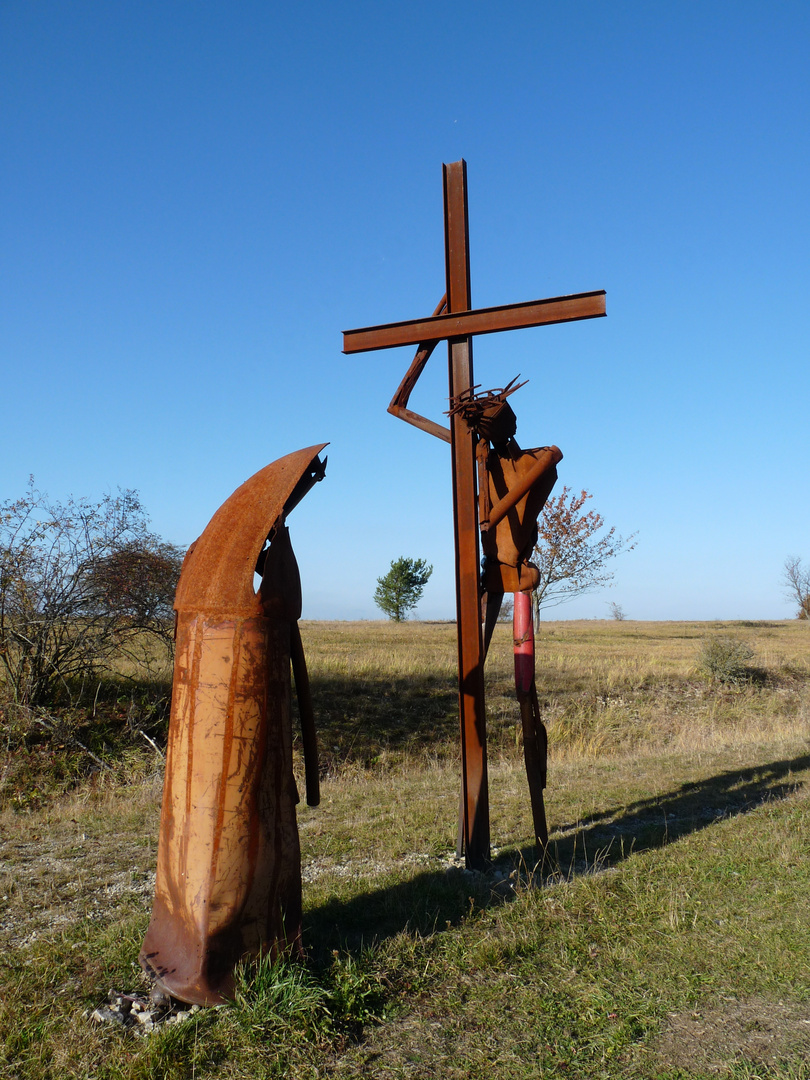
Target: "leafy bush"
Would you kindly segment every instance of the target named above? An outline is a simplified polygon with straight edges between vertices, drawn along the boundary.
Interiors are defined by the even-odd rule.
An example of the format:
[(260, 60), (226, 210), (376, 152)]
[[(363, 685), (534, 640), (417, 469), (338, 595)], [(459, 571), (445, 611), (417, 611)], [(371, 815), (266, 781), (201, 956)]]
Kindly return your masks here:
[(726, 636), (704, 638), (698, 654), (698, 668), (711, 681), (729, 685), (736, 685), (752, 681), (757, 671), (752, 665), (754, 653), (749, 645), (738, 639)]

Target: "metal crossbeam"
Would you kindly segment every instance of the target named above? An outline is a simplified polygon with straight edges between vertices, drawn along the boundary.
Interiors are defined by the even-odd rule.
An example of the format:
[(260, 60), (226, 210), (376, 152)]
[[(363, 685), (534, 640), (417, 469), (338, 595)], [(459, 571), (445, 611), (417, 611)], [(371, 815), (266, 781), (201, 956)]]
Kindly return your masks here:
[(343, 353), (348, 354), (411, 345), (463, 336), (484, 334), (556, 323), (584, 320), (606, 315), (606, 295), (604, 290), (551, 298), (503, 306), (470, 310), (346, 331), (343, 335)]

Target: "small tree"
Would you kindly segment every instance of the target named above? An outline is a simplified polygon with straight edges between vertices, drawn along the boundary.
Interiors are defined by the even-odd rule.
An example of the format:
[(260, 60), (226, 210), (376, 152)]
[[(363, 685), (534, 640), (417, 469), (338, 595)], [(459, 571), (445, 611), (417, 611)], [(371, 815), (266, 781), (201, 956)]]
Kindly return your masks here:
[(797, 618), (805, 620), (810, 619), (810, 569), (803, 566), (801, 557), (793, 556), (785, 560), (782, 580), (785, 587), (787, 598), (797, 603)]
[(623, 551), (633, 550), (636, 533), (626, 539), (618, 535), (614, 526), (598, 536), (605, 524), (603, 517), (594, 510), (586, 511), (582, 508), (592, 496), (583, 489), (579, 495), (571, 493), (566, 486), (559, 495), (548, 500), (538, 523), (538, 539), (531, 559), (539, 568), (540, 580), (533, 597), (535, 618), (541, 606), (555, 606), (571, 600), (577, 596), (607, 585), (613, 579), (613, 573), (605, 565)]
[(399, 622), (406, 618), (409, 611), (416, 606), (433, 571), (433, 567), (428, 565), (424, 559), (413, 559), (402, 557), (393, 561), (387, 574), (377, 579), (377, 586), (374, 596), (374, 602), (391, 620)]
[(120, 491), (97, 502), (70, 499), (65, 503), (55, 502), (34, 488), (32, 480), (24, 497), (0, 505), (0, 658), (6, 683), (15, 702), (31, 706), (50, 703), (60, 696), (72, 701), (83, 685), (109, 669), (116, 656), (145, 632), (161, 639), (170, 654), (172, 646), (171, 605), (182, 558), (180, 550), (163, 542), (148, 529), (148, 520), (135, 491)]
[(498, 623), (512, 623), (514, 615), (514, 601), (512, 596), (504, 596), (501, 605), (497, 620)]

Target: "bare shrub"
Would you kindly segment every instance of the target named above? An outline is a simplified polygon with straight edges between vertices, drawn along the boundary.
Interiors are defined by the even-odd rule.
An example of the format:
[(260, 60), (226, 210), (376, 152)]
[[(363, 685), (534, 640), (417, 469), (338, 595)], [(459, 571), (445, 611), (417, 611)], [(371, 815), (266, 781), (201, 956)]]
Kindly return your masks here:
[(0, 661), (7, 690), (16, 704), (30, 707), (77, 700), (85, 687), (91, 688), (132, 643), (147, 635), (159, 641), (169, 654), (172, 648), (172, 601), (182, 559), (181, 551), (152, 534), (136, 491), (120, 491), (94, 502), (84, 499), (56, 502), (35, 488), (32, 481), (23, 497), (0, 505)]
[(806, 620), (810, 618), (810, 567), (804, 566), (800, 557), (791, 556), (784, 562), (782, 582), (785, 588), (786, 596), (797, 604), (797, 619)]

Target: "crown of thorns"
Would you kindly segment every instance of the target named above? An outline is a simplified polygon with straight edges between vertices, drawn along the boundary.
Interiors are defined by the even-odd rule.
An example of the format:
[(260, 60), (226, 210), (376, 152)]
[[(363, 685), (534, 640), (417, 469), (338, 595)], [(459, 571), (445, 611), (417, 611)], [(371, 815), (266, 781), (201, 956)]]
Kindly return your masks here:
[(493, 443), (502, 442), (511, 437), (516, 429), (516, 417), (506, 399), (514, 392), (522, 387), (527, 382), (518, 383), (519, 375), (502, 388), (476, 393), (480, 384), (473, 386), (451, 399), (448, 416), (460, 415), (471, 430), (475, 431), (482, 437)]

